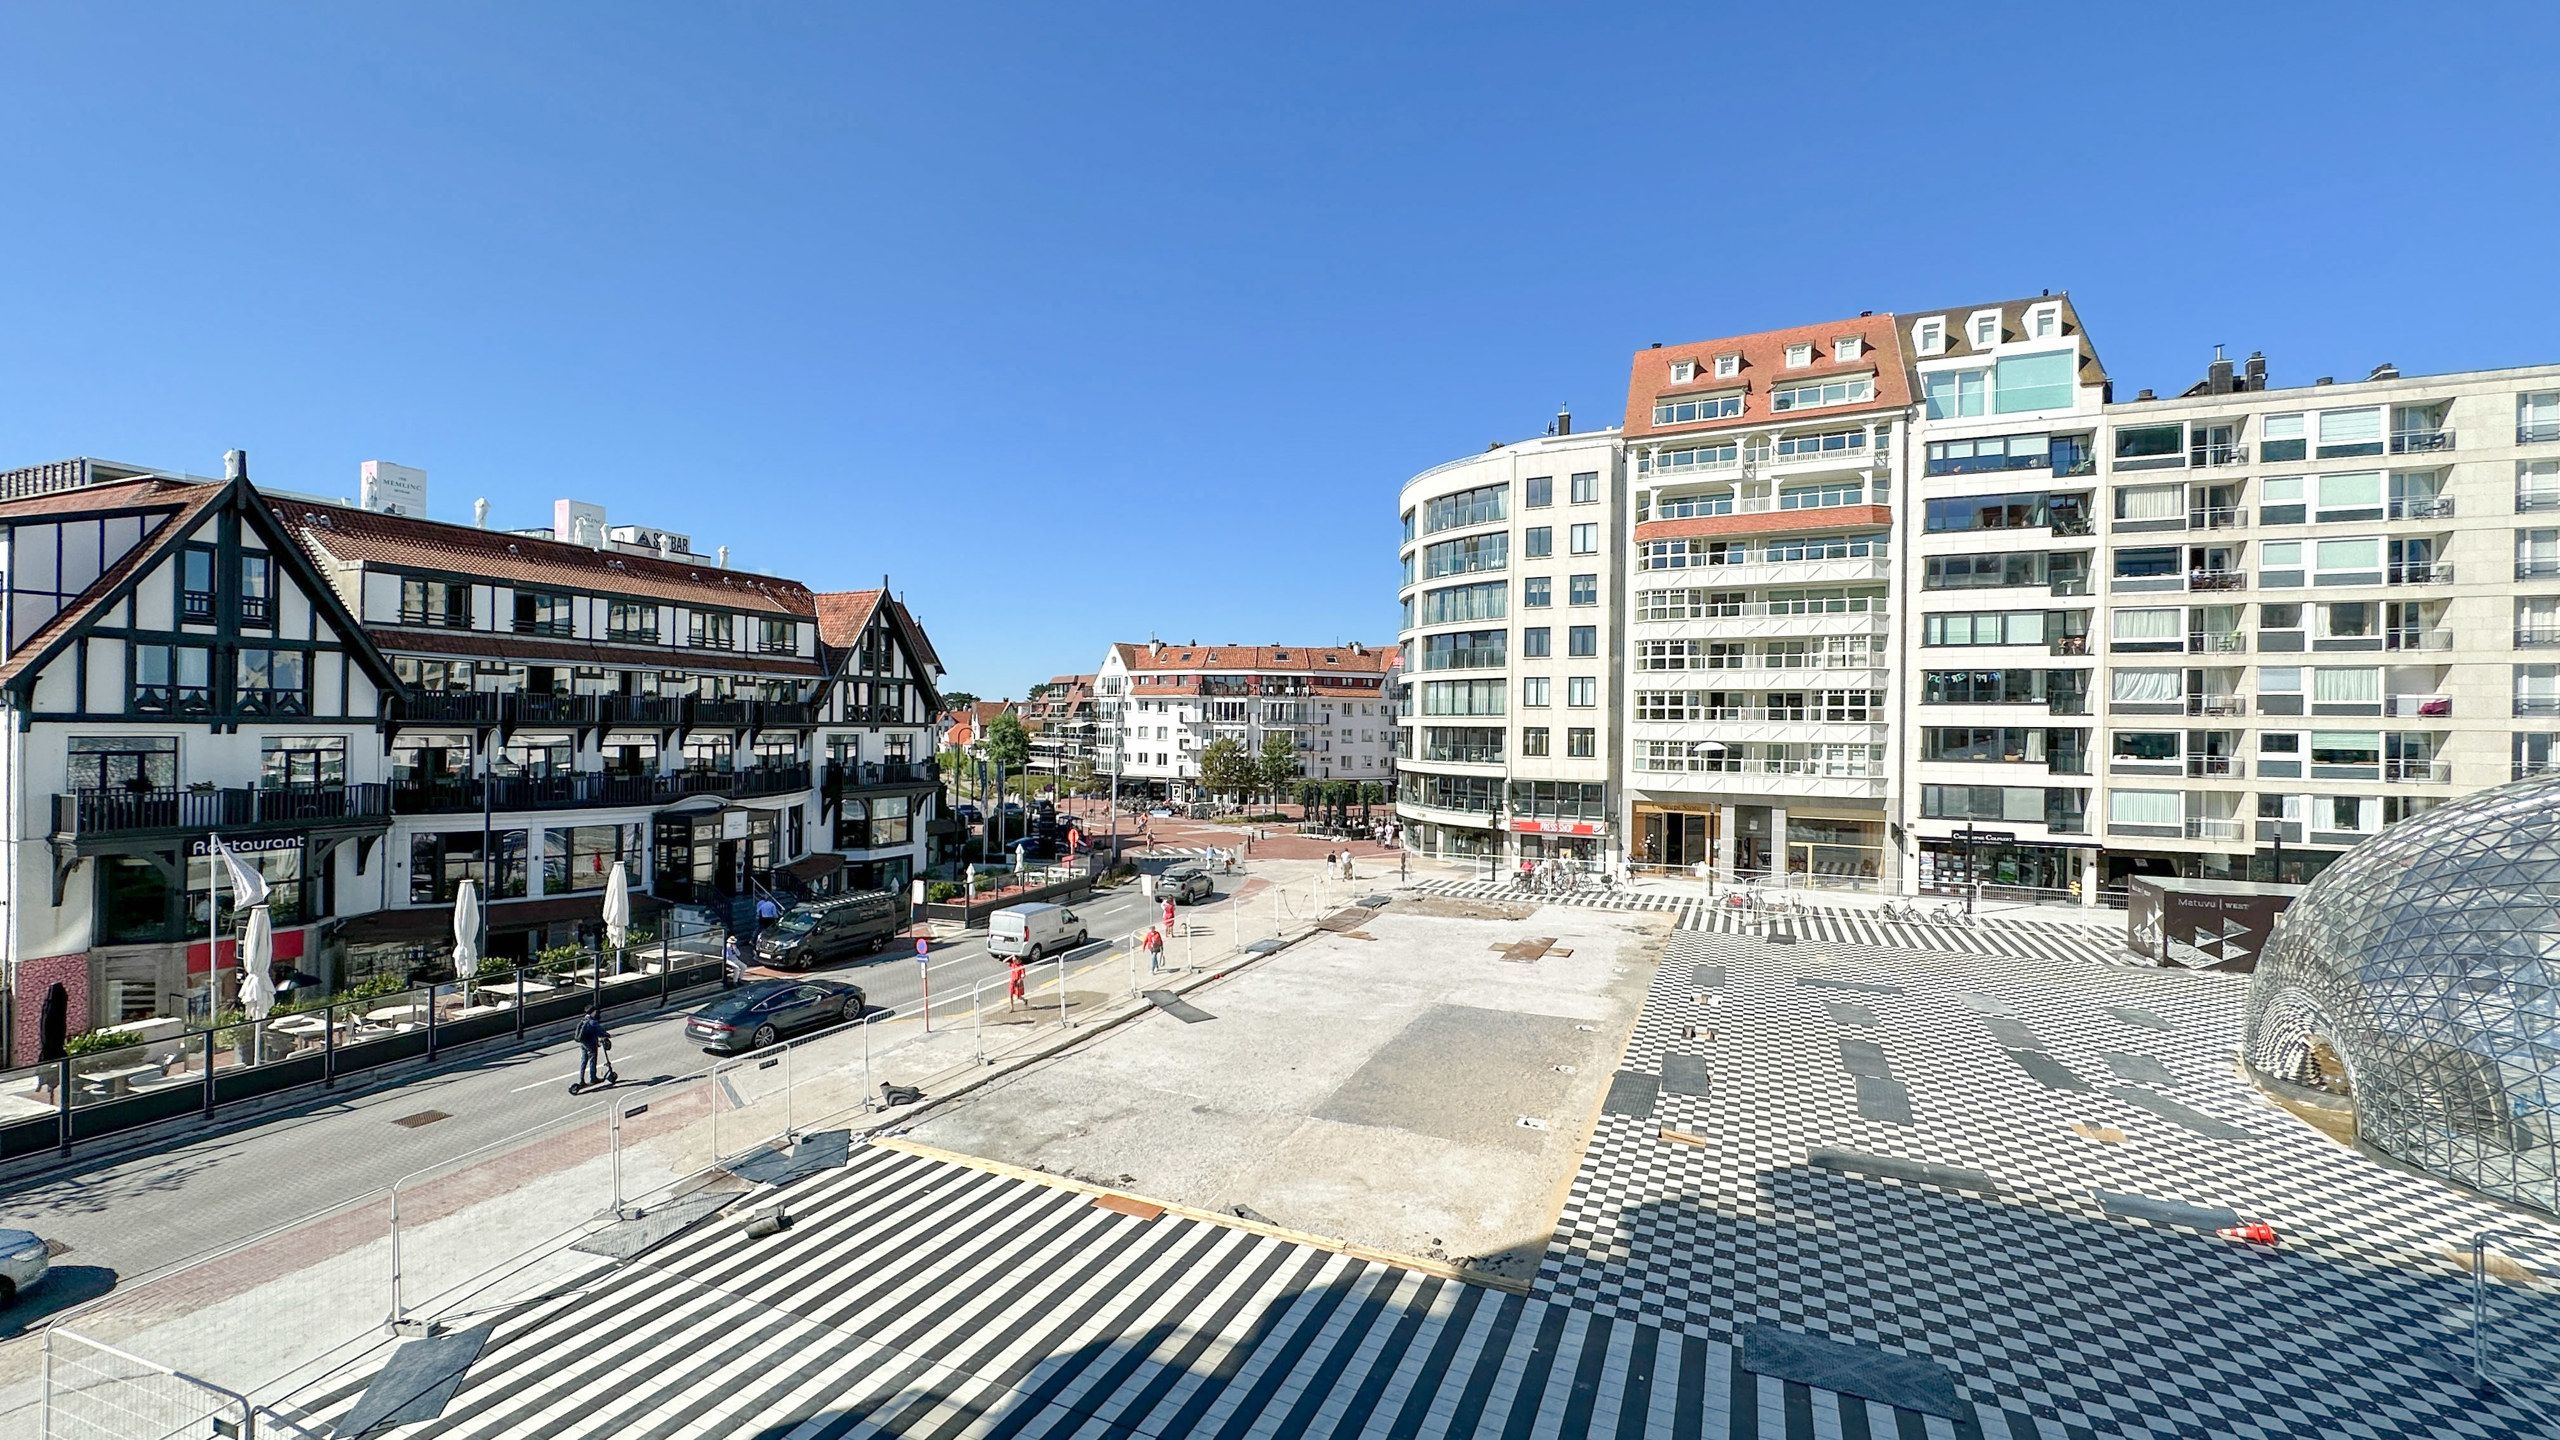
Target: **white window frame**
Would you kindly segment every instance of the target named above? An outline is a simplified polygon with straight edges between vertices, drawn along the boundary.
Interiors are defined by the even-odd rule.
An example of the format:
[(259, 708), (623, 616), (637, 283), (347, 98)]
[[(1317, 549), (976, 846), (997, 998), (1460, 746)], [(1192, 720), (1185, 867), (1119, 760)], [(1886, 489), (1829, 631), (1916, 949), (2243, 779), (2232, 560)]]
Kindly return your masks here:
[(1694, 359), (1673, 361), (1670, 367), (1670, 381), (1674, 384), (1684, 384), (1692, 382), (1696, 377), (1696, 363)]
[(1969, 317), (1967, 331), (1970, 343), (1976, 350), (1989, 349), (1999, 342), (1999, 312), (1995, 310), (1976, 311)]
[(1832, 346), (1833, 359), (1838, 362), (1855, 362), (1863, 353), (1863, 342), (1857, 336), (1835, 337)]
[(1737, 352), (1716, 356), (1714, 363), (1714, 373), (1717, 378), (1731, 378), (1738, 376), (1741, 357)]
[(1790, 369), (1807, 367), (1812, 363), (1813, 348), (1810, 343), (1797, 343), (1786, 346), (1784, 354), (1784, 365)]
[(2035, 339), (2051, 339), (2059, 336), (2059, 305), (2049, 303), (2036, 306), (2029, 312), (2028, 331), (2029, 337)]
[(1914, 345), (1919, 354), (1927, 357), (1945, 354), (1946, 328), (1944, 317), (1931, 317), (1917, 322), (1914, 331)]

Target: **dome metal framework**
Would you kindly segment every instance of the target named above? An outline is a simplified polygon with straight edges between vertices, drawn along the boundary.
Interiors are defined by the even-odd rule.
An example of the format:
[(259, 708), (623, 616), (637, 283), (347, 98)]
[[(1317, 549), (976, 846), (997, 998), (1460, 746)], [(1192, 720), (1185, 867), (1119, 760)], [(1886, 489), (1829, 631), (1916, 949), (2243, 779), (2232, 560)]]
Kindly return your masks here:
[(2560, 774), (2483, 791), (2391, 827), (2334, 863), (2294, 902), (2252, 976), (2244, 1021), (2245, 1058), (2264, 1076), (2351, 1096), (2359, 1139), (2433, 1174), (2506, 1199), (2560, 1214), (2560, 1137), (2555, 1137), (2555, 1110), (2560, 1108)]

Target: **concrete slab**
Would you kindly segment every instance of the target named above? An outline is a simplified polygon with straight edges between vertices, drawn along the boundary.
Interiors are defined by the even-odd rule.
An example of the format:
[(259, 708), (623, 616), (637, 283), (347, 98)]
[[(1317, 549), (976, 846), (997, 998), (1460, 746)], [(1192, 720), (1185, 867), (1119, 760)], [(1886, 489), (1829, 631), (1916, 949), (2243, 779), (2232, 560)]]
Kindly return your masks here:
[[(1228, 1214), (1241, 1205), (1285, 1228), (1395, 1253), (1458, 1262), (1517, 1281), (1533, 1276), (1646, 992), (1672, 917), (1546, 906), (1480, 919), (1399, 900), (1363, 921), (1371, 941), (1321, 934), (1187, 997), (1217, 1016), (1217, 1024), (1125, 1026), (922, 1119), (911, 1133), (921, 1143), (1100, 1184), (1135, 1197)], [(1534, 964), (1506, 962), (1492, 947), (1552, 936), (1555, 946)]]
[(1145, 998), (1158, 1009), (1185, 1023), (1200, 1023), (1214, 1017), (1169, 991), (1151, 990), (1145, 993)]
[(2134, 1006), (2117, 1005), (2109, 1007), (2110, 1013), (2122, 1023), (2166, 1033), (2175, 1031), (2177, 1027), (2173, 1022), (2148, 1009)]
[(1644, 1118), (1652, 1116), (1661, 1083), (1657, 1077), (1628, 1071), (1614, 1072), (1603, 1102), (1603, 1110), (1608, 1113)]
[(1870, 1345), (1842, 1342), (1761, 1323), (1744, 1329), (1740, 1335), (1742, 1368), (1769, 1378), (1827, 1389), (1951, 1420), (1961, 1420), (1974, 1408), (1958, 1395), (1953, 1374), (1940, 1364)]
[(439, 1417), (495, 1330), (494, 1321), (449, 1334), (404, 1342), (395, 1348), (355, 1406), (332, 1431), (340, 1437), (362, 1437), (396, 1426), (433, 1420)]
[(1795, 983), (1802, 986), (1887, 996), (1903, 994), (1901, 987), (1889, 983), (1847, 979), (1824, 976), (1798, 976)]
[(1702, 1096), (1708, 1094), (1709, 1074), (1704, 1057), (1684, 1054), (1665, 1054), (1660, 1063), (1661, 1084), (1664, 1091), (1679, 1095)]
[(1856, 1107), (1862, 1117), (1873, 1122), (1909, 1126), (1913, 1121), (1908, 1088), (1898, 1081), (1889, 1077), (1861, 1075), (1856, 1078)]
[(2250, 1131), (2216, 1119), (2148, 1088), (2130, 1085), (2119, 1085), (2107, 1092), (2117, 1099), (2170, 1121), (2209, 1139), (2222, 1140), (2241, 1140), (2253, 1138)]
[(2036, 1031), (2023, 1022), (2008, 1017), (1992, 1017), (1984, 1019), (1984, 1024), (1995, 1042), (2004, 1048), (2015, 1050), (2042, 1050), (2044, 1046)]
[(2101, 1058), (2119, 1079), (2138, 1085), (2161, 1087), (2175, 1087), (2179, 1079), (2163, 1062), (2152, 1056), (2125, 1052), (2101, 1051)]
[(1853, 1076), (1887, 1078), (1893, 1073), (1885, 1050), (1871, 1042), (1857, 1039), (1843, 1038), (1837, 1042), (1841, 1063)]
[(2107, 1214), (2209, 1233), (2240, 1224), (2238, 1212), (2227, 1207), (2208, 1207), (2101, 1189), (2093, 1192), (2101, 1207)]
[(745, 1193), (734, 1189), (725, 1191), (700, 1191), (659, 1204), (634, 1219), (615, 1224), (578, 1241), (572, 1248), (618, 1261), (630, 1259), (719, 1213)]
[(2066, 1065), (2037, 1050), (2011, 1049), (2006, 1052), (2029, 1076), (2047, 1089), (2070, 1092), (2089, 1092), (2093, 1088)]
[(1991, 1177), (1974, 1169), (1831, 1149), (1815, 1149), (1807, 1158), (1814, 1167), (1854, 1176), (1894, 1180), (1984, 1194), (1998, 1194), (1998, 1187)]
[(1834, 1001), (1826, 1003), (1829, 1016), (1833, 1024), (1858, 1028), (1875, 1028), (1878, 1024), (1877, 1018), (1867, 1006), (1851, 1002)]

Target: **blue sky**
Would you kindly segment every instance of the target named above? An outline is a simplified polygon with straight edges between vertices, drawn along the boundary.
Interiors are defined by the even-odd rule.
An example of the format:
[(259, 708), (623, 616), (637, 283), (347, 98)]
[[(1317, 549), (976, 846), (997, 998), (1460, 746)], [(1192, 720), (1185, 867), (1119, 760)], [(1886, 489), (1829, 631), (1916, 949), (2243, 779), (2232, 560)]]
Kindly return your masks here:
[(211, 473), (236, 445), (270, 486), (348, 494), (366, 457), (425, 467), (435, 514), (533, 525), (570, 494), (829, 589), (893, 580), (932, 631), (957, 685), (991, 695), (1094, 662), (1115, 638), (1261, 643), (1393, 638), (1397, 487), (1416, 469), (1540, 429), (1561, 402), (1589, 427), (1621, 415), (1629, 354), (1648, 343), (2069, 288), (2123, 393), (2192, 381), (2217, 343), (2268, 352), (2276, 381), (2560, 360), (2552, 7), (2163, 7), (2011, 7), (1121, 6), (593, 5), (8, 5), (0, 19), (10, 103), (2, 132), (0, 466), (81, 453)]

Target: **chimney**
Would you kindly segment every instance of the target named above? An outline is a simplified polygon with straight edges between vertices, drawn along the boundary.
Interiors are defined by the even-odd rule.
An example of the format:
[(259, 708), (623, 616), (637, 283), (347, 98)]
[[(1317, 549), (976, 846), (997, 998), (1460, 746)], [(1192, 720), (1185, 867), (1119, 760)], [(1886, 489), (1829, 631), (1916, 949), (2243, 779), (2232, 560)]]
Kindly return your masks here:
[(2208, 368), (2206, 392), (2211, 395), (2225, 395), (2234, 392), (2234, 364), (2224, 356), (2222, 344), (2216, 344), (2215, 356)]
[(1572, 435), (1572, 418), (1568, 405), (1560, 407), (1555, 420), (1555, 434), (1562, 436)]
[(2243, 365), (2244, 388), (2250, 391), (2264, 391), (2267, 384), (2267, 366), (2262, 352), (2253, 352)]
[(2390, 380), (2400, 378), (2400, 373), (2394, 363), (2386, 361), (2374, 367), (2367, 377), (2367, 381)]
[(489, 501), (484, 497), (476, 499), (473, 504), (474, 523), (476, 527), (485, 530), (488, 524)]
[(241, 449), (233, 449), (225, 451), (224, 460), (226, 481), (245, 481), (248, 477), (248, 465), (246, 451)]
[(2335, 382), (2333, 376), (2321, 376), (2316, 379), (2314, 383), (2315, 387), (2324, 387), (2333, 385)]
[(2138, 391), (2134, 398), (2135, 402), (2149, 401), (2157, 398), (2153, 389), (2147, 387)]

